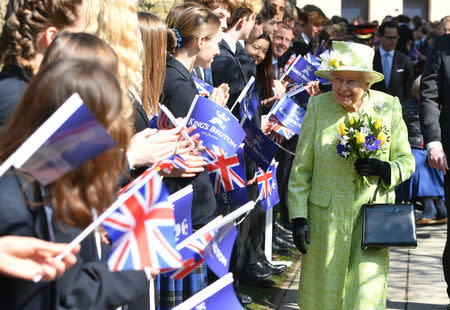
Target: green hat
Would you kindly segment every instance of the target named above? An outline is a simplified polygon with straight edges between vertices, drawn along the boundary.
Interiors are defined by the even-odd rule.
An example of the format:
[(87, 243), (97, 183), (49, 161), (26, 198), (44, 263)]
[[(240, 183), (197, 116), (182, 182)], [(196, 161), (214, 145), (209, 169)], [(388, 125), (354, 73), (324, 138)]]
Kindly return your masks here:
[(320, 55), (321, 59), (321, 65), (315, 73), (318, 76), (323, 78), (332, 79), (331, 73), (337, 71), (354, 71), (365, 72), (369, 78), (370, 85), (383, 80), (384, 78), (383, 74), (373, 70), (373, 66), (374, 50), (369, 46), (353, 42), (333, 41), (333, 51), (327, 51)]

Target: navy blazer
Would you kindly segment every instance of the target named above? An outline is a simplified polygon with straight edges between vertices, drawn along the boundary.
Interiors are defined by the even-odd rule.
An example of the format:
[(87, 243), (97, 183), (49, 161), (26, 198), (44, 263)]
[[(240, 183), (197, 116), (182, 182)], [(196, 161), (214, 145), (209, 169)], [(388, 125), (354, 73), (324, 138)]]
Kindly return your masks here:
[[(148, 280), (144, 271), (132, 271), (110, 272), (105, 261), (99, 261), (94, 241), (92, 237), (84, 240), (81, 244), (81, 249), (77, 256), (77, 263), (56, 280), (49, 283), (36, 283), (0, 275), (0, 304), (4, 309), (13, 310), (55, 309), (59, 310), (68, 309), (114, 309), (131, 301), (148, 291)], [(29, 236), (49, 240), (49, 232), (44, 207), (31, 205), (42, 202), (39, 185), (16, 170), (9, 170), (0, 180), (0, 236), (10, 235)], [(52, 220), (52, 226), (56, 242), (70, 242), (79, 234), (80, 230), (62, 223), (57, 223)]]
[(5, 125), (6, 123), (13, 114), (20, 100), (23, 93), (26, 88), (31, 76), (25, 69), (20, 66), (16, 64), (5, 64), (0, 73), (0, 127)]
[(450, 155), (450, 34), (437, 37), (434, 42), (430, 53), (425, 63), (421, 81), (420, 90), (421, 125), (425, 143), (436, 141), (440, 141), (443, 145), (444, 150), (448, 159)]
[[(377, 83), (373, 84), (372, 89), (377, 90), (388, 93), (393, 96), (397, 96), (401, 103), (412, 97), (411, 89), (414, 78), (413, 68), (410, 60), (408, 56), (400, 52), (395, 50), (394, 55), (392, 60), (392, 64), (391, 75), (388, 88), (386, 88), (384, 79)], [(373, 69), (378, 72), (383, 73), (382, 63), (381, 61), (380, 52), (376, 50), (373, 62)]]
[[(198, 92), (190, 72), (177, 60), (169, 55), (167, 62), (166, 75), (163, 90), (162, 104), (166, 106), (176, 117), (186, 117), (190, 107), (195, 96)], [(216, 201), (212, 185), (205, 167), (205, 170), (193, 178), (164, 178), (164, 181), (170, 193), (173, 193), (181, 189), (190, 184), (193, 186), (192, 217), (192, 225), (196, 228), (203, 226), (219, 215), (223, 214), (223, 210), (219, 210)]]

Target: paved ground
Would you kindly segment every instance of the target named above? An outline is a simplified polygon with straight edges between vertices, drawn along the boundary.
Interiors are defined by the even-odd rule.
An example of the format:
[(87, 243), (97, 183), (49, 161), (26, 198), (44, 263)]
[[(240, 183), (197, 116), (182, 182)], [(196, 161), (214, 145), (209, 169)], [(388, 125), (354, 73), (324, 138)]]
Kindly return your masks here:
[[(443, 277), (441, 259), (442, 254), (446, 238), (446, 225), (430, 225), (430, 226), (417, 227), (418, 247), (413, 250), (393, 248), (391, 250), (390, 271), (387, 294), (387, 310), (394, 310), (399, 309), (414, 310), (445, 310), (449, 300), (446, 293), (446, 285)], [(297, 297), (299, 264), (297, 263), (292, 274), (287, 279), (278, 297), (273, 304), (279, 305), (273, 309), (284, 310), (299, 309), (297, 305)]]

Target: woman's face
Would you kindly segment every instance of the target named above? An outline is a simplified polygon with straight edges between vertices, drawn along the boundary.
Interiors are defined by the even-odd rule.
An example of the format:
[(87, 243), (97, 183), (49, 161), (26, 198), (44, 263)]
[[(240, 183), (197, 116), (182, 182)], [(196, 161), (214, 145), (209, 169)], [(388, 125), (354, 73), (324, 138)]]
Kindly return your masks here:
[(199, 39), (201, 46), (200, 50), (197, 55), (194, 66), (198, 66), (206, 69), (210, 68), (212, 62), (215, 56), (220, 53), (219, 48), (219, 44), (222, 39), (222, 30), (220, 27), (214, 36), (209, 39), (203, 37)]
[(364, 95), (369, 87), (369, 83), (365, 81), (363, 72), (353, 71), (343, 71), (341, 72), (337, 71), (332, 74), (332, 90), (335, 100), (347, 110), (350, 112), (354, 112), (358, 111), (361, 106)]
[(264, 39), (257, 39), (252, 42), (253, 43), (246, 44), (246, 49), (249, 54), (255, 61), (256, 65), (257, 65), (263, 61), (267, 53), (269, 46), (269, 41), (268, 41)]

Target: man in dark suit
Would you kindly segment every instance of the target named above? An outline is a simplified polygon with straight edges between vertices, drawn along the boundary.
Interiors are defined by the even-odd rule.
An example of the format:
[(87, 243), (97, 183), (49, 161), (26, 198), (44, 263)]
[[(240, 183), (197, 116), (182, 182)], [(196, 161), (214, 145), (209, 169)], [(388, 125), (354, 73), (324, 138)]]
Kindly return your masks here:
[(407, 55), (409, 51), (414, 40), (412, 31), (409, 27), (410, 21), (411, 21), (409, 17), (405, 15), (399, 15), (398, 18), (398, 31), (399, 37), (396, 49), (397, 50)]
[(408, 56), (396, 50), (395, 49), (398, 39), (398, 32), (397, 25), (392, 22), (383, 22), (379, 28), (379, 34), (380, 46), (379, 50), (375, 52), (373, 63), (373, 69), (384, 74), (384, 80), (374, 84), (371, 89), (373, 89), (385, 92), (393, 96), (397, 96), (402, 103), (412, 96), (411, 92), (414, 75), (413, 74), (413, 68), (410, 60)]
[[(431, 168), (436, 168), (441, 170), (444, 175), (444, 188), (447, 212), (450, 212), (450, 179), (447, 173), (448, 166), (446, 154), (450, 154), (450, 53), (450, 34), (437, 37), (434, 42), (429, 55), (424, 66), (420, 88), (420, 106), (421, 126), (424, 139), (428, 152), (428, 162)], [(450, 224), (448, 221), (447, 226), (447, 240), (443, 255), (443, 264), (444, 276), (448, 286), (446, 291), (450, 298), (450, 244), (449, 240)], [(450, 309), (450, 304), (447, 308)]]

